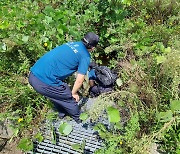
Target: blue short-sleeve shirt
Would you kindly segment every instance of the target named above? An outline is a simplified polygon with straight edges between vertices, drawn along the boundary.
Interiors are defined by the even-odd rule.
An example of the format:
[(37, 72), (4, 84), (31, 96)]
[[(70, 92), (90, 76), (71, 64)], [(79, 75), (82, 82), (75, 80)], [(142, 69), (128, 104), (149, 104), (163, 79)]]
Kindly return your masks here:
[(77, 71), (79, 73), (85, 75), (87, 72), (90, 62), (90, 55), (88, 51), (84, 45), (81, 41), (77, 42), (69, 42), (60, 46), (57, 47), (48, 52), (39, 59), (30, 70), (38, 79), (45, 83), (49, 85), (58, 86), (62, 84), (62, 80), (63, 80)]
[(96, 70), (92, 69), (88, 72), (88, 76), (89, 80), (96, 80), (97, 78), (95, 72), (95, 71)]

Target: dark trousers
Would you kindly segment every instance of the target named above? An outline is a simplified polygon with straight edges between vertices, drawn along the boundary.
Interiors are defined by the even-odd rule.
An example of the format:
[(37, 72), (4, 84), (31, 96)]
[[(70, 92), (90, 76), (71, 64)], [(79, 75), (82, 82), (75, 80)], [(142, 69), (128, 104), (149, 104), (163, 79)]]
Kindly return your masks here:
[(63, 81), (63, 84), (59, 86), (54, 86), (48, 85), (42, 82), (35, 76), (34, 76), (32, 72), (31, 72), (29, 76), (29, 82), (34, 89), (39, 93), (50, 99), (54, 104), (55, 108), (57, 109), (59, 113), (66, 113), (72, 117), (75, 121), (79, 120), (80, 112), (79, 107), (77, 103), (73, 97), (72, 96), (71, 90), (69, 86), (65, 83)]

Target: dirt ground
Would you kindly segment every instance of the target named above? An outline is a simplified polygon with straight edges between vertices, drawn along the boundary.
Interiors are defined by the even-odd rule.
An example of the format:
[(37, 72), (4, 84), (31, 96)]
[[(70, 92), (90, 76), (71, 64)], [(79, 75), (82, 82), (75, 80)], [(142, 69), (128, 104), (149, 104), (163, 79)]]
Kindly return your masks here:
[(0, 137), (0, 154), (22, 154), (24, 153), (20, 151), (17, 147), (17, 143), (13, 141), (10, 143), (6, 140), (8, 139), (1, 139)]

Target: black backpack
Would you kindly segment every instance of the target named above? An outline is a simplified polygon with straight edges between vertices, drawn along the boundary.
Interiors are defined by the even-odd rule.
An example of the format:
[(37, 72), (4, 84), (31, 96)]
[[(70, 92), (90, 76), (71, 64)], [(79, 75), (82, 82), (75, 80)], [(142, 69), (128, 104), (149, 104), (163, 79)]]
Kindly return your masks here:
[(96, 76), (98, 81), (100, 85), (105, 86), (110, 86), (114, 84), (118, 76), (116, 75), (118, 74), (116, 74), (106, 66), (98, 66), (97, 64), (93, 63), (91, 65), (90, 63), (90, 68), (93, 68), (95, 71)]

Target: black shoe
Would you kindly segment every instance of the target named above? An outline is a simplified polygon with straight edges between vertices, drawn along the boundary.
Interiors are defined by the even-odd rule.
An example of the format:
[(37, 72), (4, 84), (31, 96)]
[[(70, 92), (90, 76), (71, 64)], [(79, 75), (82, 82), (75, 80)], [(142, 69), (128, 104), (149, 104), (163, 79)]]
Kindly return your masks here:
[(65, 117), (67, 115), (65, 113), (59, 112), (58, 116), (60, 117), (58, 118), (62, 118), (61, 119)]

